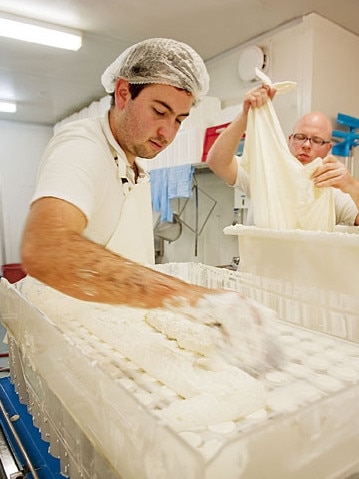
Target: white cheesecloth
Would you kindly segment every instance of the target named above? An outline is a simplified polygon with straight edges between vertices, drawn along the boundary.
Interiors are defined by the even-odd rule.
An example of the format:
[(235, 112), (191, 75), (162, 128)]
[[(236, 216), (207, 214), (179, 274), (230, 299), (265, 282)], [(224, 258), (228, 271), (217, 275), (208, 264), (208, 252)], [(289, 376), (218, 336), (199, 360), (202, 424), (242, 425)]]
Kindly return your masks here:
[[(335, 208), (332, 188), (322, 188), (316, 187), (311, 178), (312, 172), (322, 164), (322, 158), (317, 158), (308, 165), (303, 165), (291, 154), (272, 103), (269, 101), (259, 109), (249, 109), (245, 144), (241, 163), (244, 169), (249, 173), (252, 204), (255, 225), (260, 228), (278, 229), (282, 230), (293, 229), (332, 231), (335, 225)], [(276, 88), (278, 93), (285, 93), (295, 86), (294, 82), (271, 83), (269, 78), (257, 69), (256, 74), (264, 83)]]

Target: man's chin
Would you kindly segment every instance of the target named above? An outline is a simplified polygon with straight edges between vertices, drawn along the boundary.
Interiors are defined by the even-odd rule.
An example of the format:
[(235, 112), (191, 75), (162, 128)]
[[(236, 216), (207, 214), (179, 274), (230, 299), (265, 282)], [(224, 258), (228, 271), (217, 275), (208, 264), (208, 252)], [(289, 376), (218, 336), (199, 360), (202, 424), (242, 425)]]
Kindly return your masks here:
[(296, 158), (304, 165), (308, 164), (312, 162), (312, 159), (306, 156), (303, 156), (301, 155)]
[[(138, 152), (137, 157), (146, 160), (151, 160), (155, 158), (160, 152), (156, 152), (150, 151), (152, 152), (145, 151), (147, 152), (141, 151), (143, 152)], [(143, 154), (140, 154), (141, 153)]]

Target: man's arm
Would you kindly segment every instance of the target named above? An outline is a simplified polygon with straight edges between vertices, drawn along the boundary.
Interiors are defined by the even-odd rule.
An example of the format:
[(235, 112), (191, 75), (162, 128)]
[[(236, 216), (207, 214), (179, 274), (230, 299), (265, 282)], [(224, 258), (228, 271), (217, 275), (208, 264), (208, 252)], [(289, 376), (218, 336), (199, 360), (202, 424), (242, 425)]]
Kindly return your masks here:
[(235, 183), (237, 176), (237, 163), (235, 156), (237, 149), (243, 135), (246, 130), (248, 114), (250, 108), (259, 108), (275, 95), (275, 89), (272, 89), (267, 86), (261, 86), (249, 91), (245, 96), (242, 111), (236, 118), (220, 135), (216, 140), (208, 152), (207, 163), (210, 169), (219, 177), (231, 186)]
[[(212, 290), (192, 285), (180, 280), (135, 263), (113, 253), (83, 237), (82, 233), (86, 224), (86, 220), (82, 212), (66, 201), (54, 198), (41, 198), (32, 205), (25, 229), (22, 248), (23, 263), (28, 274), (64, 293), (78, 299), (115, 305), (120, 304), (132, 307), (151, 308), (165, 307), (170, 312), (179, 313), (196, 322), (212, 325), (219, 332), (218, 343), (213, 340), (213, 354), (223, 355), (226, 360), (231, 357), (240, 362), (241, 366), (256, 372), (278, 365), (281, 359), (281, 347), (275, 340), (268, 317), (268, 309), (256, 304), (235, 291), (221, 290)], [(236, 353), (241, 342), (250, 345), (245, 358), (237, 359)]]
[(63, 200), (47, 197), (38, 200), (32, 205), (23, 236), (22, 251), (22, 259), (23, 265), (28, 274), (66, 294), (82, 300), (112, 304), (124, 304), (129, 306), (153, 308), (163, 306), (165, 302), (176, 305), (186, 300), (192, 305), (209, 290), (189, 285), (173, 277), (152, 270), (113, 253), (102, 246), (86, 239), (82, 234), (86, 226), (86, 219), (83, 213), (75, 206)]
[[(314, 184), (319, 187), (332, 187), (337, 188), (350, 195), (359, 211), (359, 180), (358, 180), (352, 176), (344, 164), (333, 155), (329, 155), (323, 159), (323, 165), (316, 170), (313, 176)], [(359, 226), (359, 212), (355, 220), (355, 225)]]

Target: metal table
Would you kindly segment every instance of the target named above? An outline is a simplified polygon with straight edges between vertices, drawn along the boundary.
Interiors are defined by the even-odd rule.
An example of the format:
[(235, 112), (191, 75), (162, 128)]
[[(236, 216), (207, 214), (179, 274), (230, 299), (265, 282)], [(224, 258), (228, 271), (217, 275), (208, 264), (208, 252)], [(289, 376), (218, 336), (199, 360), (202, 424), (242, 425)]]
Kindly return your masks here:
[(60, 461), (49, 454), (48, 449), (50, 445), (42, 440), (39, 431), (33, 424), (32, 417), (27, 411), (26, 406), (20, 403), (9, 377), (0, 378), (0, 479), (18, 479), (22, 478), (33, 479), (59, 479), (64, 477), (60, 472)]

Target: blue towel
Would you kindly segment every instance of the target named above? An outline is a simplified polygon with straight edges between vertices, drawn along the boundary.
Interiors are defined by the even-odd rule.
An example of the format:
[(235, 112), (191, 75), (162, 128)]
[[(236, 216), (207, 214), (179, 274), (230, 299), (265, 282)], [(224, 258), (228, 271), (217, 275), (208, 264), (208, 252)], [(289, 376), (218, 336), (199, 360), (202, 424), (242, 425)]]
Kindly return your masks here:
[(171, 206), (171, 199), (178, 198), (189, 198), (192, 194), (192, 186), (194, 167), (189, 164), (172, 167), (155, 169), (150, 171), (151, 190), (152, 200), (152, 207), (155, 212), (161, 212), (161, 221), (173, 222), (173, 210)]
[(192, 191), (192, 185), (194, 168), (191, 164), (187, 164), (169, 168), (168, 179), (169, 198), (187, 198), (191, 197)]

